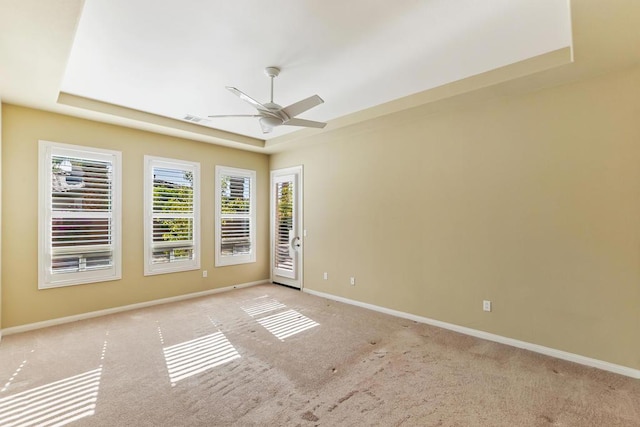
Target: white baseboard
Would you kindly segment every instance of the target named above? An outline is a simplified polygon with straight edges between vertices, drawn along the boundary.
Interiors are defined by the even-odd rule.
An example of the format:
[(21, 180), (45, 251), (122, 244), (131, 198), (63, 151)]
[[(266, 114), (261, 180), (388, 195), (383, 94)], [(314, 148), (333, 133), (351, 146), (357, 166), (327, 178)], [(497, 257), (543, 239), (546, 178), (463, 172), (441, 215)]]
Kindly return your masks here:
[(637, 379), (640, 379), (640, 370), (608, 362), (579, 355), (548, 347), (490, 333), (437, 320), (415, 315), (338, 296), (308, 289), (303, 289), (303, 292), (328, 299), (376, 311), (394, 316), (411, 320), (491, 341), (531, 351), (564, 360), (596, 368)]
[(244, 288), (257, 285), (270, 283), (269, 279), (262, 280), (199, 292), (181, 295), (139, 303), (117, 307), (65, 317), (7, 328), (0, 330), (0, 336), (20, 333), (47, 327), (88, 319), (121, 312), (174, 302), (230, 291), (235, 289)]

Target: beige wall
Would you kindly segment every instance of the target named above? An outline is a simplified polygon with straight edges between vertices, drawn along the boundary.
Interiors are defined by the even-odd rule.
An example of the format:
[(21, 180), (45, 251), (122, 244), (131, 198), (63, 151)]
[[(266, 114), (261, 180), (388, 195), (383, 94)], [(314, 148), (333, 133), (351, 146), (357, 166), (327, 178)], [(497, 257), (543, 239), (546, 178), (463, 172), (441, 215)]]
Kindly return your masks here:
[(0, 341), (2, 338), (2, 272), (1, 253), (2, 231), (2, 201), (1, 197), (2, 193), (2, 102), (0, 98)]
[[(98, 310), (261, 280), (269, 278), (268, 229), (268, 156), (110, 125), (4, 104), (2, 110), (2, 307), (2, 329), (10, 327)], [(44, 290), (37, 289), (37, 236), (38, 214), (37, 196), (38, 168), (38, 143), (40, 139), (64, 143), (119, 150), (123, 152), (123, 259), (122, 280)], [(143, 158), (145, 154), (201, 162), (201, 237), (202, 247), (201, 268), (208, 271), (208, 277), (203, 279), (201, 270), (143, 277)], [(257, 262), (245, 265), (214, 268), (214, 165), (223, 165), (256, 170), (258, 187)]]
[[(640, 366), (640, 67), (580, 82), (511, 98), (496, 99), (432, 113), (432, 106), (421, 107), (303, 140), (305, 147), (271, 156), (271, 169), (304, 164), (304, 226), (309, 231), (305, 243), (304, 284), (307, 288), (505, 336), (635, 368)], [(482, 299), (493, 300), (493, 313), (482, 312)], [(349, 286), (349, 276), (356, 276), (357, 286)], [(322, 280), (322, 272), (329, 272), (329, 281)]]
[[(305, 181), (305, 287), (640, 369), (640, 160), (640, 67), (518, 97), (471, 104), (434, 113), (428, 105), (306, 139), (303, 148), (271, 156), (271, 169), (303, 164)], [(1, 111), (2, 185), (2, 254), (0, 324), (3, 328), (264, 279), (268, 277), (268, 156), (256, 154), (4, 104)], [(37, 287), (37, 146), (40, 139), (123, 151), (123, 280), (39, 291)], [(144, 154), (202, 162), (202, 268), (209, 271), (208, 279), (198, 271), (143, 277), (142, 174)], [(250, 265), (213, 268), (213, 176), (215, 164), (254, 169), (258, 172), (258, 262)], [(493, 300), (494, 312), (485, 313), (480, 309), (483, 298)], [(348, 286), (349, 276), (356, 276), (357, 286)], [(323, 271), (329, 272), (329, 281), (322, 280)]]

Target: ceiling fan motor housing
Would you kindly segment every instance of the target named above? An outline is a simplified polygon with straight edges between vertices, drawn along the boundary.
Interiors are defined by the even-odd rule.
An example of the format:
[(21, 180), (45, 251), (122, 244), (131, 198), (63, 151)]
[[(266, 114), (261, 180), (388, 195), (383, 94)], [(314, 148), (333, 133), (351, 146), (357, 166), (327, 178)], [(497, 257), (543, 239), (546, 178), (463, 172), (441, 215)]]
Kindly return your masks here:
[(267, 102), (269, 103), (264, 103), (263, 105), (273, 112), (277, 112), (277, 111), (282, 109), (282, 107), (278, 104), (271, 102)]

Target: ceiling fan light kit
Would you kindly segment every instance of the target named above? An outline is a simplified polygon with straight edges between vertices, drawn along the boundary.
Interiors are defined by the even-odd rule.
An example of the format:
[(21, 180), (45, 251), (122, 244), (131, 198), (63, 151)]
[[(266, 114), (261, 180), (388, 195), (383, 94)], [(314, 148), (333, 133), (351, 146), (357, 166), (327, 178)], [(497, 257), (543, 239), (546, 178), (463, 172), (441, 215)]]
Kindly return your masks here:
[(324, 102), (317, 94), (292, 104), (284, 108), (273, 102), (273, 86), (274, 78), (280, 74), (280, 67), (265, 67), (264, 73), (271, 79), (270, 94), (270, 101), (266, 103), (260, 103), (235, 87), (227, 87), (225, 88), (256, 109), (258, 114), (250, 115), (215, 115), (207, 116), (212, 118), (235, 117), (258, 117), (263, 133), (270, 133), (274, 127), (283, 125), (316, 128), (324, 128), (326, 123), (302, 119), (295, 117)]
[(258, 120), (263, 128), (271, 128), (282, 125), (283, 124), (283, 120), (279, 118), (267, 116), (266, 117), (262, 117)]

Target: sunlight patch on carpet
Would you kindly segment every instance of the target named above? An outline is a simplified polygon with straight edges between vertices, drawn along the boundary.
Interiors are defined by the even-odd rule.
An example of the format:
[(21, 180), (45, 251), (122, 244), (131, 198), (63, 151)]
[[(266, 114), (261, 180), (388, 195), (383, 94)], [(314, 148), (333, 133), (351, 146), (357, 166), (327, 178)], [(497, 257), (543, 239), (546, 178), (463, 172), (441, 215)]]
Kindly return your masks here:
[(62, 426), (88, 416), (94, 415), (95, 411), (102, 368), (87, 372), (0, 399), (0, 425), (7, 427), (12, 426)]
[(274, 299), (269, 298), (265, 299), (267, 297), (261, 297), (256, 300), (262, 300), (242, 307), (241, 306), (242, 310), (252, 317), (272, 311), (279, 309), (285, 308), (287, 306)]
[(259, 319), (256, 320), (278, 339), (282, 340), (312, 328), (320, 324), (308, 318), (293, 309), (287, 311)]
[[(24, 368), (28, 361), (26, 358), (20, 365), (9, 379), (4, 385), (2, 389), (0, 389), (0, 392), (4, 392), (7, 391), (11, 384), (15, 379), (21, 371)], [(31, 353), (35, 352), (31, 349)]]
[(237, 351), (221, 331), (216, 333), (192, 340), (171, 346), (163, 348), (166, 363), (170, 379), (173, 387), (179, 381), (241, 357)]

